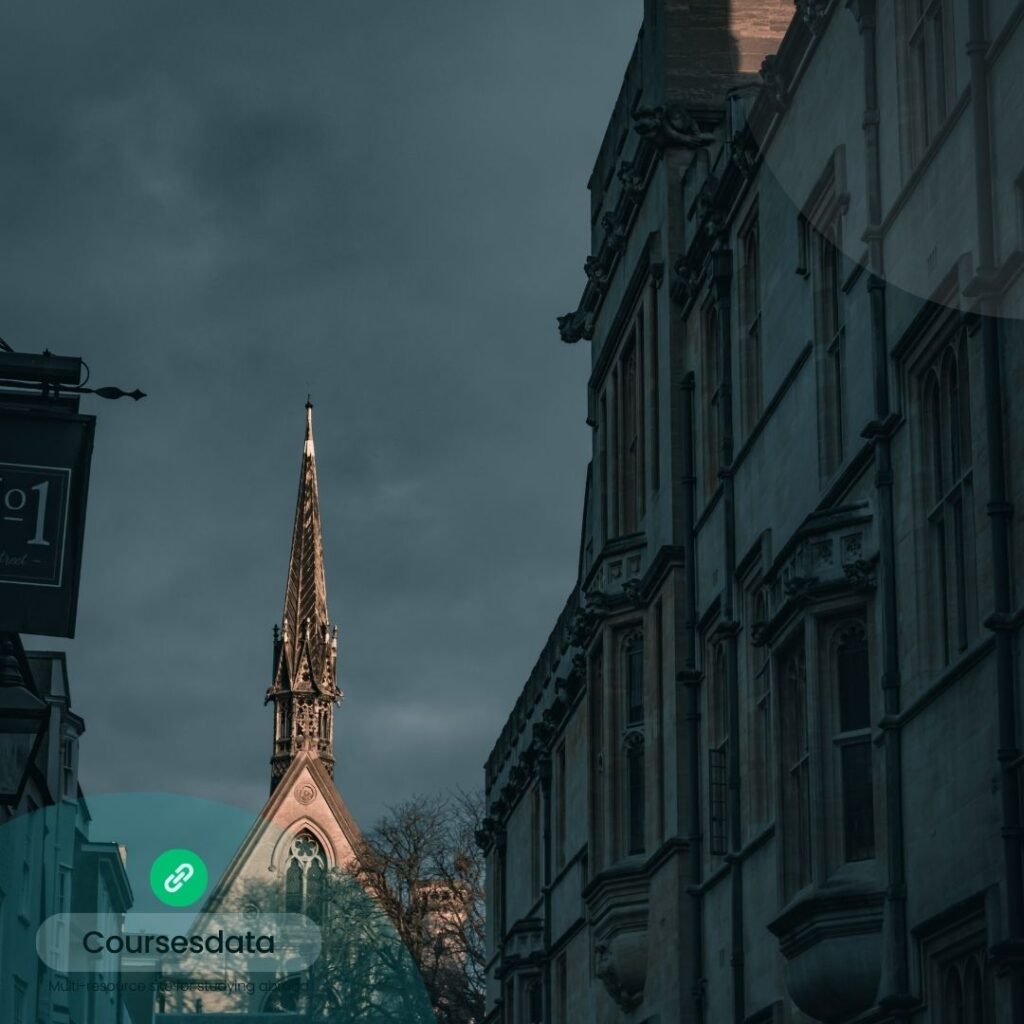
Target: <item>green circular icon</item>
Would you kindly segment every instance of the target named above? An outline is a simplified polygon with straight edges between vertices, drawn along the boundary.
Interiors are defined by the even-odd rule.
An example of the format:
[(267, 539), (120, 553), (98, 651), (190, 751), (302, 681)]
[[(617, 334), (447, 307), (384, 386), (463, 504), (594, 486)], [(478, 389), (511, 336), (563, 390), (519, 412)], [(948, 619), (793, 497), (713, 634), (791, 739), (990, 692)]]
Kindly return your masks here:
[(150, 869), (150, 882), (152, 890), (159, 900), (168, 905), (178, 907), (188, 906), (199, 900), (206, 891), (208, 876), (206, 865), (195, 852), (185, 849), (171, 849), (158, 856)]

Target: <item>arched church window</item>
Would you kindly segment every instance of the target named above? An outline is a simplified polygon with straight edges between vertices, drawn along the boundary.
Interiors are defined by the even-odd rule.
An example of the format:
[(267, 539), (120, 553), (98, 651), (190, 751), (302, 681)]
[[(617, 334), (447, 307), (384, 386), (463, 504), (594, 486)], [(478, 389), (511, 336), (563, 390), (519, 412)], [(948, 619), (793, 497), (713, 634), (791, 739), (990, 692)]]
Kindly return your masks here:
[(285, 877), (285, 913), (303, 913), (314, 921), (319, 920), (323, 901), (327, 859), (323, 849), (318, 840), (307, 830), (302, 830), (292, 841), (286, 862)]

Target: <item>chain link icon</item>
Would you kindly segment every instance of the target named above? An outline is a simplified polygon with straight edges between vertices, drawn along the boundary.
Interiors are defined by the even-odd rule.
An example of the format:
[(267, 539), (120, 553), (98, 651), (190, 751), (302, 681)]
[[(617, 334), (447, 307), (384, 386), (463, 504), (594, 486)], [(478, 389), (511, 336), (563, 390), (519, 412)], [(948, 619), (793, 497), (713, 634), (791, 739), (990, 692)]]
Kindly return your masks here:
[(190, 880), (195, 873), (194, 867), (188, 863), (182, 863), (164, 880), (163, 887), (165, 891), (172, 894), (178, 892), (186, 882)]

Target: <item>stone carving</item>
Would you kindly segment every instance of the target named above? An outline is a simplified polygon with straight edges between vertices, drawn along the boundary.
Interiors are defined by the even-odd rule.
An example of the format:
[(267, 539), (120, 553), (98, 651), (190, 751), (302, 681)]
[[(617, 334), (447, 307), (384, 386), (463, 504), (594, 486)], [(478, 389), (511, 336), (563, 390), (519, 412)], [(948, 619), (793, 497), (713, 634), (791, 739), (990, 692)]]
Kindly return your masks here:
[(306, 782), (296, 786), (293, 792), (296, 800), (301, 804), (308, 805), (312, 803), (316, 800), (318, 793), (316, 788), (312, 783)]
[(767, 55), (762, 63), (761, 70), (761, 75), (767, 95), (778, 112), (784, 110), (788, 103), (788, 87), (779, 65), (778, 57), (774, 55)]
[(642, 193), (644, 184), (644, 176), (639, 173), (631, 161), (623, 161), (618, 168), (617, 176), (622, 186), (623, 193), (630, 197), (636, 197)]
[(808, 598), (812, 589), (818, 581), (816, 577), (810, 576), (792, 575), (784, 581), (783, 587), (786, 597), (795, 601), (799, 602)]
[(842, 559), (844, 563), (855, 561), (859, 560), (862, 556), (863, 546), (863, 538), (861, 533), (847, 534), (842, 539)]
[(633, 114), (634, 126), (638, 135), (649, 140), (660, 150), (675, 146), (690, 148), (698, 148), (709, 145), (714, 139), (714, 135), (703, 131), (691, 115), (681, 107), (658, 106), (651, 108), (637, 108)]
[(633, 727), (626, 731), (623, 736), (623, 747), (626, 752), (635, 752), (643, 749), (644, 745), (644, 734), (641, 728)]
[(795, 0), (796, 9), (798, 14), (809, 28), (813, 34), (819, 35), (823, 28), (832, 0)]
[(843, 564), (843, 570), (849, 583), (856, 589), (873, 589), (876, 585), (876, 577), (872, 563), (862, 559)]
[(767, 643), (768, 633), (767, 623), (763, 621), (759, 621), (751, 624), (751, 641), (755, 647), (763, 647)]
[(634, 579), (630, 579), (625, 582), (622, 588), (624, 593), (630, 601), (636, 607), (640, 607), (642, 602), (640, 581)]
[(575, 343), (582, 339), (589, 340), (593, 337), (594, 322), (593, 315), (578, 309), (577, 311), (557, 317), (560, 337), (564, 343)]
[(673, 272), (672, 297), (681, 305), (686, 305), (700, 290), (702, 279), (701, 273), (690, 265), (683, 257), (678, 257), (673, 266)]
[(586, 260), (584, 266), (584, 271), (589, 280), (597, 287), (603, 289), (607, 284), (609, 273), (609, 269), (606, 262), (602, 256), (598, 255), (591, 255)]
[[(600, 610), (596, 607), (589, 607), (578, 610), (575, 615), (570, 626), (570, 635), (573, 646), (578, 647), (585, 647), (589, 642), (591, 636), (602, 616)], [(577, 668), (577, 658), (580, 662), (578, 667), (580, 672), (585, 672), (584, 655), (577, 655), (573, 660), (574, 668)]]
[(736, 132), (730, 141), (730, 157), (744, 178), (749, 180), (753, 174), (757, 163), (758, 149), (758, 144), (749, 130), (745, 128)]
[(601, 980), (609, 994), (622, 1011), (628, 1012), (638, 1006), (642, 999), (646, 969), (646, 935), (618, 935), (610, 939), (599, 941), (595, 946), (595, 974)]
[(814, 543), (813, 548), (813, 555), (816, 566), (831, 566), (833, 559), (833, 547), (831, 539), (824, 539)]
[(814, 1019), (834, 1024), (854, 1018), (873, 1004), (880, 980), (884, 893), (873, 889), (865, 880), (828, 883), (791, 905), (767, 927), (779, 938), (780, 950), (786, 960), (786, 980), (791, 998), (802, 1011)]
[(605, 238), (604, 245), (608, 252), (614, 254), (620, 252), (625, 246), (627, 238), (627, 233), (619, 217), (610, 213), (604, 213), (601, 219), (601, 225), (605, 232)]

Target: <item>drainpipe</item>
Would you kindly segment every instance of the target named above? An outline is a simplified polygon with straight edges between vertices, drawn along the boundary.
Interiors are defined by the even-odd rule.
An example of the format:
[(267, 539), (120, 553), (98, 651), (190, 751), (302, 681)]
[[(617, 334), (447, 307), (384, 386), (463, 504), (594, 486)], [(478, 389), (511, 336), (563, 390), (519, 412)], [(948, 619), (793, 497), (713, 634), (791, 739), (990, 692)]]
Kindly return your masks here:
[[(991, 135), (985, 18), (982, 0), (968, 0), (969, 34), (967, 49), (970, 65), (974, 136), (977, 247), (976, 294), (980, 294), (980, 322), (986, 410), (986, 438), (989, 455), (989, 497), (987, 509), (990, 520), (993, 572), (993, 611), (984, 624), (995, 634), (999, 729), (999, 760), (1005, 878), (1007, 943), (1010, 952), (1020, 952), (1024, 937), (1024, 881), (1022, 877), (1022, 845), (1019, 752), (1016, 731), (1016, 692), (1010, 546), (1010, 532), (1013, 509), (1007, 494), (1003, 404), (1003, 386), (1000, 361), (1002, 345), (996, 313), (997, 296), (990, 282), (995, 270), (994, 224), (990, 143)], [(1024, 972), (1019, 963), (1010, 967), (1011, 1019), (1024, 1021)]]
[(720, 478), (722, 483), (723, 547), (723, 585), (721, 611), (721, 627), (724, 633), (727, 680), (729, 727), (728, 804), (730, 841), (731, 917), (731, 962), (733, 982), (734, 1024), (743, 1024), (745, 1016), (745, 974), (744, 967), (742, 863), (738, 855), (742, 847), (739, 740), (738, 627), (735, 615), (736, 530), (734, 480), (732, 463), (734, 451), (732, 402), (731, 314), (732, 250), (723, 246), (712, 253), (712, 271), (718, 315), (721, 368), (720, 398)]
[(901, 674), (899, 658), (892, 452), (892, 437), (895, 421), (890, 405), (884, 252), (881, 229), (882, 209), (878, 90), (876, 0), (853, 0), (850, 6), (858, 23), (863, 46), (864, 90), (863, 126), (866, 168), (868, 226), (864, 236), (868, 244), (869, 266), (868, 288), (873, 371), (874, 419), (862, 434), (874, 443), (875, 489), (879, 534), (879, 596), (881, 604), (881, 682), (884, 712), (882, 721), (886, 798), (885, 802), (887, 869), (886, 906), (886, 956), (879, 993), (879, 1004), (894, 1010), (911, 1005), (906, 907), (906, 884), (902, 772), (902, 736), (897, 724), (901, 699)]
[(699, 674), (696, 657), (696, 628), (695, 541), (694, 535), (696, 482), (694, 452), (694, 376), (691, 371), (682, 384), (682, 537), (685, 554), (683, 625), (684, 641), (684, 666), (676, 678), (686, 686), (686, 713), (688, 750), (689, 862), (690, 883), (686, 891), (690, 897), (691, 963), (680, 962), (680, 979), (692, 975), (692, 996), (694, 1007), (694, 1024), (702, 1024), (704, 980), (703, 967), (703, 901), (700, 887), (702, 880), (702, 855), (700, 769), (700, 733)]

